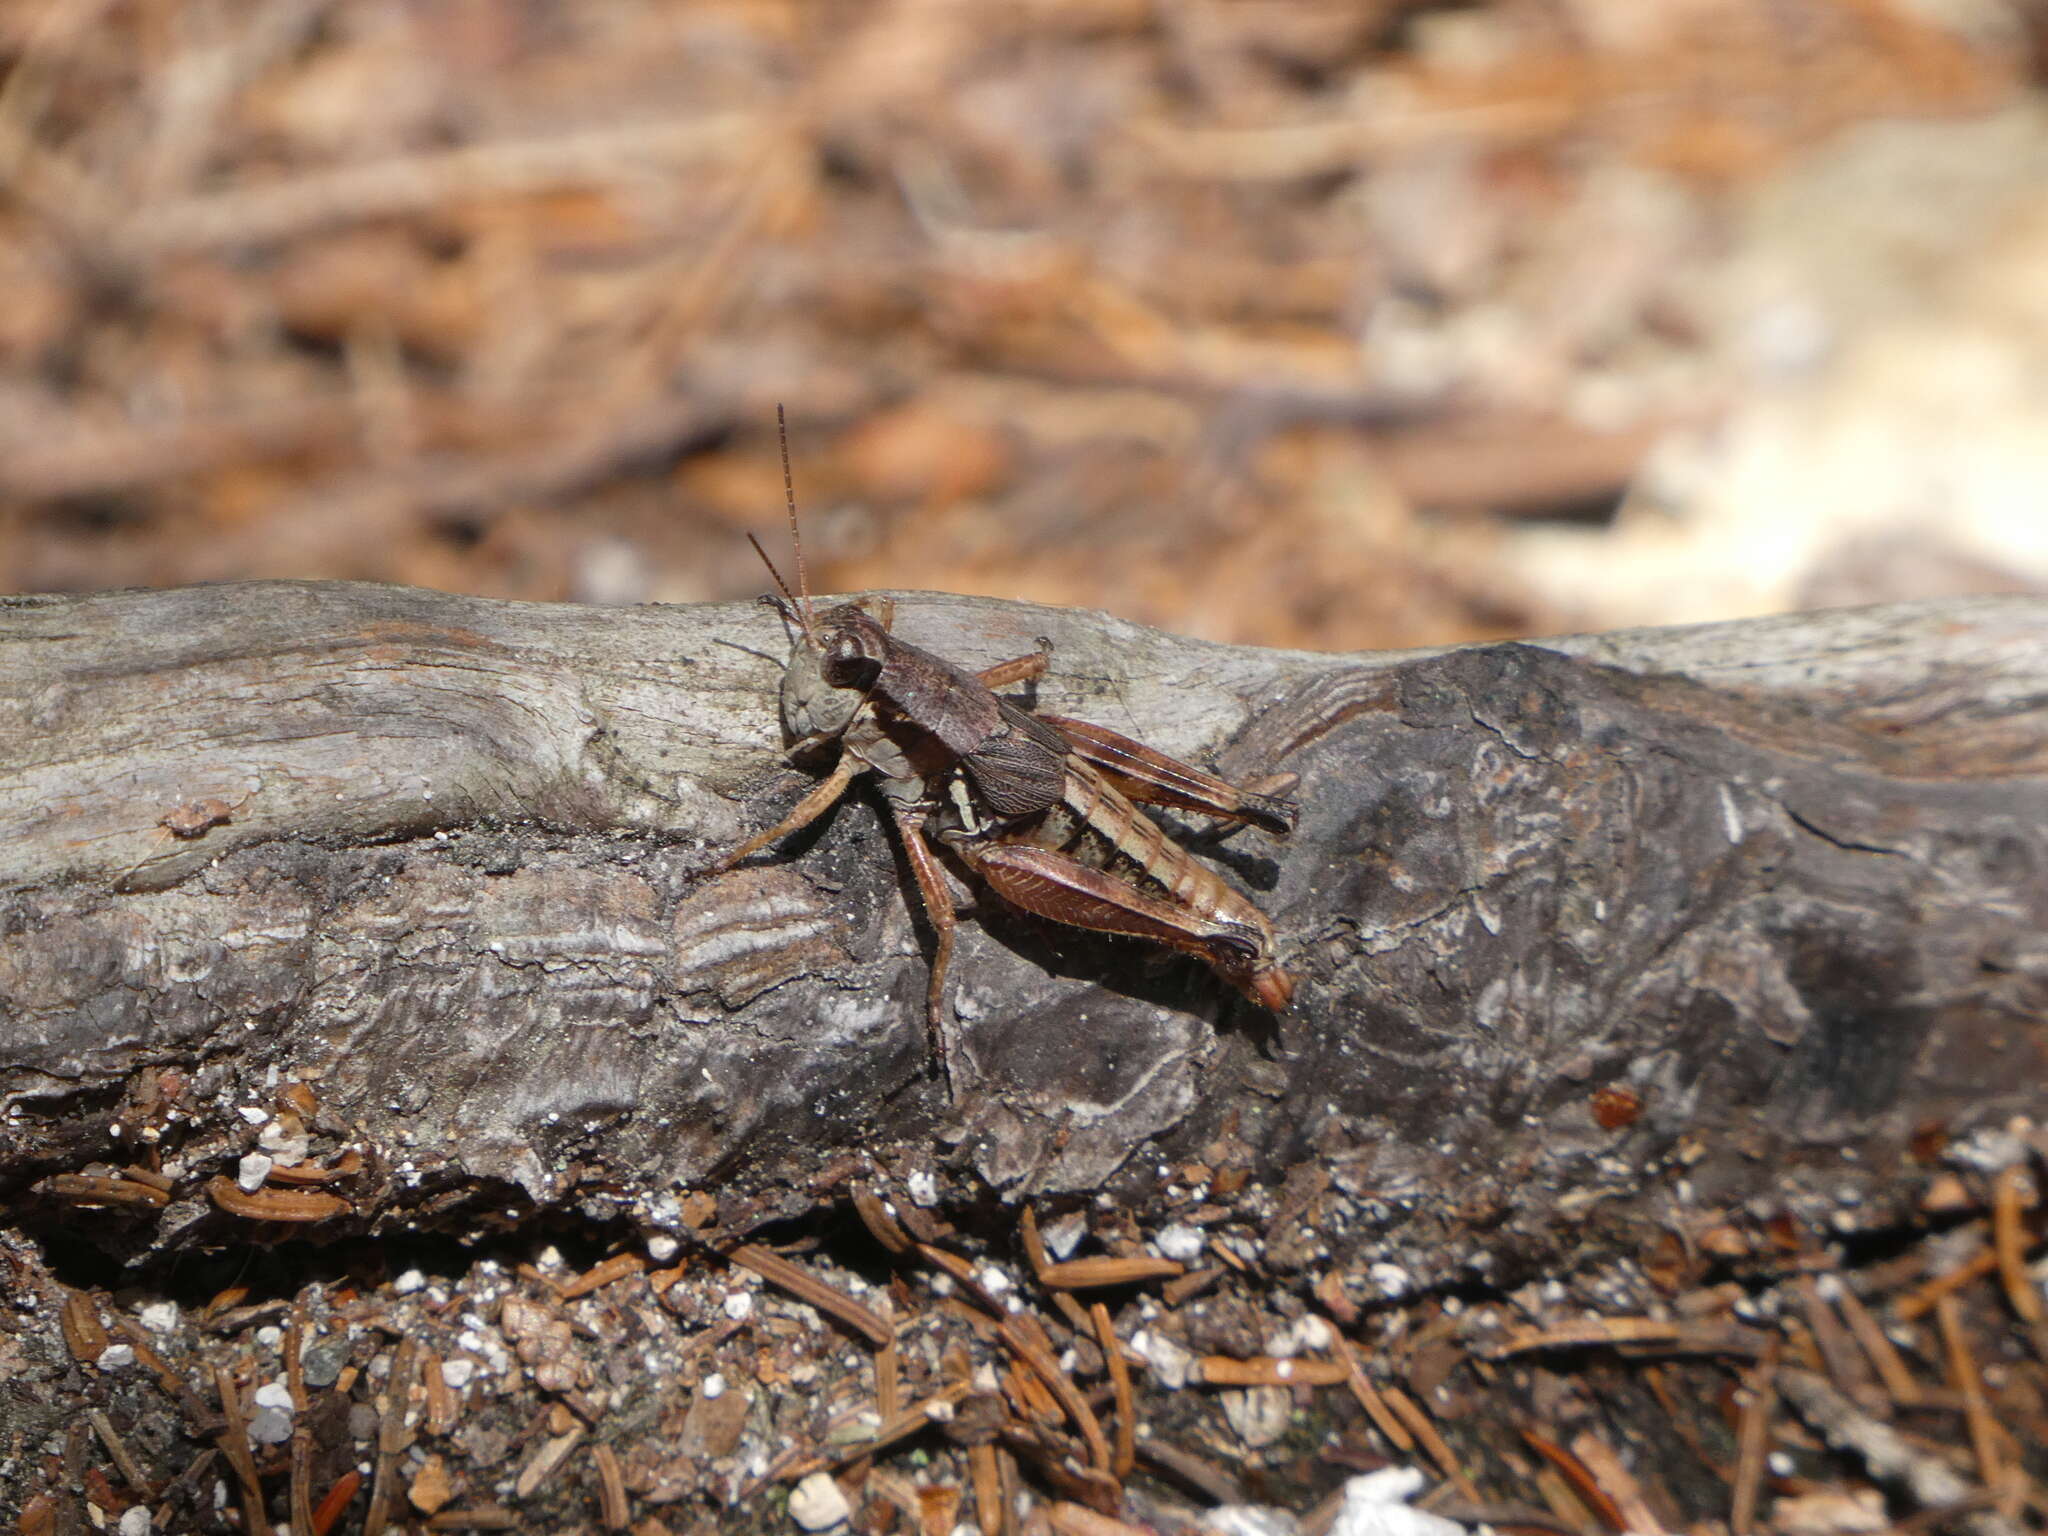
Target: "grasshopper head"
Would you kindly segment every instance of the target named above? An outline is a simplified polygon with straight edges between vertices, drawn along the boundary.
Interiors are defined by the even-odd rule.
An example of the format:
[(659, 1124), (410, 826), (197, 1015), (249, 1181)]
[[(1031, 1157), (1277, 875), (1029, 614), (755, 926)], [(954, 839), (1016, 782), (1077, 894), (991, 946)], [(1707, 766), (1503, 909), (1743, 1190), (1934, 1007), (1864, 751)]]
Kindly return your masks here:
[(793, 754), (801, 756), (843, 735), (865, 703), (886, 656), (887, 633), (871, 615), (851, 603), (819, 614), (811, 625), (803, 625), (801, 613), (783, 609), (794, 630), (794, 644), (781, 686), (781, 713)]

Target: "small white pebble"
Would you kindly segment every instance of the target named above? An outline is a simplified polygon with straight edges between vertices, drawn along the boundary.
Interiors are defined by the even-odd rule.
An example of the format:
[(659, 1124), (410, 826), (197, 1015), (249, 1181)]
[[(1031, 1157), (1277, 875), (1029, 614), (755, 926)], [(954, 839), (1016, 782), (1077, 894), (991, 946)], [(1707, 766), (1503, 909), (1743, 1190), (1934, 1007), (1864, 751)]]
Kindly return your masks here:
[(246, 1432), (252, 1442), (262, 1445), (274, 1445), (282, 1443), (292, 1435), (292, 1415), (273, 1407), (261, 1407), (253, 1410), (247, 1417)]
[(1182, 1263), (1193, 1263), (1201, 1257), (1206, 1245), (1206, 1236), (1200, 1229), (1176, 1222), (1161, 1229), (1154, 1239), (1154, 1245), (1163, 1257)]
[(235, 1185), (244, 1192), (253, 1194), (262, 1188), (275, 1164), (273, 1159), (265, 1153), (253, 1152), (244, 1155), (238, 1162)]
[(721, 1373), (714, 1372), (704, 1377), (700, 1388), (704, 1399), (714, 1400), (723, 1395), (727, 1388), (727, 1382)]
[(152, 1528), (152, 1515), (148, 1506), (137, 1504), (123, 1513), (116, 1525), (117, 1536), (147, 1536)]
[(936, 1205), (938, 1198), (938, 1189), (936, 1177), (928, 1171), (920, 1170), (910, 1174), (906, 1181), (906, 1187), (913, 1201), (922, 1208)]
[(460, 1390), (466, 1387), (475, 1376), (476, 1362), (468, 1358), (459, 1356), (442, 1361), (441, 1369), (444, 1382), (451, 1389)]
[(237, 1110), (238, 1115), (248, 1124), (258, 1126), (265, 1124), (271, 1118), (268, 1111), (258, 1106), (240, 1106)]
[(789, 1508), (792, 1519), (805, 1531), (820, 1532), (844, 1524), (850, 1519), (851, 1509), (846, 1497), (830, 1474), (821, 1470), (807, 1475), (790, 1491)]
[(1211, 1509), (1203, 1515), (1200, 1528), (1204, 1536), (1296, 1536), (1300, 1529), (1299, 1522), (1288, 1512), (1272, 1507), (1248, 1505), (1222, 1505)]
[(125, 1343), (117, 1343), (109, 1345), (102, 1350), (96, 1361), (98, 1368), (104, 1370), (124, 1369), (134, 1364), (136, 1356), (132, 1345)]
[(287, 1413), (294, 1412), (294, 1404), (287, 1384), (278, 1380), (260, 1385), (252, 1395), (252, 1401), (258, 1405), (275, 1408)]
[(1330, 1536), (1467, 1536), (1468, 1528), (1445, 1517), (1407, 1507), (1405, 1501), (1418, 1492), (1426, 1480), (1421, 1472), (1412, 1468), (1392, 1467), (1346, 1481), (1344, 1502), (1330, 1529)]
[(1131, 1350), (1145, 1361), (1155, 1382), (1166, 1389), (1180, 1389), (1187, 1384), (1194, 1362), (1191, 1353), (1169, 1339), (1141, 1328), (1129, 1341)]
[(666, 1233), (654, 1233), (647, 1239), (646, 1248), (649, 1258), (658, 1263), (666, 1263), (674, 1258), (679, 1249), (679, 1244), (676, 1238)]
[(1413, 1280), (1405, 1269), (1393, 1263), (1381, 1262), (1368, 1266), (1368, 1275), (1383, 1296), (1388, 1299), (1399, 1299), (1409, 1294), (1413, 1288)]
[(1073, 1256), (1087, 1231), (1086, 1217), (1081, 1212), (1068, 1212), (1047, 1223), (1042, 1233), (1045, 1246), (1055, 1259), (1064, 1260)]
[(1410, 1500), (1424, 1488), (1427, 1480), (1423, 1472), (1411, 1467), (1389, 1466), (1374, 1472), (1347, 1479), (1344, 1488), (1344, 1504), (1350, 1506), (1403, 1504)]
[(170, 1333), (179, 1327), (179, 1310), (177, 1304), (171, 1301), (159, 1301), (150, 1303), (140, 1308), (137, 1314), (139, 1321), (144, 1328), (156, 1333)]
[(752, 1294), (744, 1291), (734, 1291), (725, 1297), (723, 1303), (723, 1311), (728, 1318), (735, 1321), (744, 1319), (751, 1315), (754, 1307)]
[(410, 1268), (399, 1275), (393, 1282), (393, 1288), (396, 1293), (402, 1295), (412, 1294), (424, 1288), (427, 1282), (423, 1272), (416, 1268)]

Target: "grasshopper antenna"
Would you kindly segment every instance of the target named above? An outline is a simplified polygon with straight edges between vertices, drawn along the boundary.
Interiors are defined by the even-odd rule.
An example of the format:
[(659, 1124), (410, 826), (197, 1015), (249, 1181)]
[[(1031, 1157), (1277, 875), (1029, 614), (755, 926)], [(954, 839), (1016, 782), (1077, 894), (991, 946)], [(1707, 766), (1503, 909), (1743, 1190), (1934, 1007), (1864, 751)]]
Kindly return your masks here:
[(784, 408), (779, 401), (777, 407), (778, 434), (785, 485), (786, 505), (797, 569), (798, 587), (804, 610), (804, 627), (808, 633), (811, 629), (813, 616), (805, 563), (801, 543)]
[(793, 593), (757, 538), (750, 532), (747, 537), (766, 567), (804, 635), (815, 647), (817, 639), (798, 522), (784, 407), (777, 402), (777, 421), (788, 518), (795, 554), (798, 583), (797, 593)]

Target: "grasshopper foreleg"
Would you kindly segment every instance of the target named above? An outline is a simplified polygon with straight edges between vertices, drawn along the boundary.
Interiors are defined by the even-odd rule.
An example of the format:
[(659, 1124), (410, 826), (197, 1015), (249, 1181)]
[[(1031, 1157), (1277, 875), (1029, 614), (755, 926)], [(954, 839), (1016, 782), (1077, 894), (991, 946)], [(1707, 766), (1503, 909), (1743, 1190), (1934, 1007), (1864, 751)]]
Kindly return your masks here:
[(752, 854), (817, 819), (841, 798), (863, 765), (850, 754), (843, 754), (831, 774), (812, 789), (779, 824), (751, 838), (713, 865), (708, 872), (713, 874), (724, 873)]

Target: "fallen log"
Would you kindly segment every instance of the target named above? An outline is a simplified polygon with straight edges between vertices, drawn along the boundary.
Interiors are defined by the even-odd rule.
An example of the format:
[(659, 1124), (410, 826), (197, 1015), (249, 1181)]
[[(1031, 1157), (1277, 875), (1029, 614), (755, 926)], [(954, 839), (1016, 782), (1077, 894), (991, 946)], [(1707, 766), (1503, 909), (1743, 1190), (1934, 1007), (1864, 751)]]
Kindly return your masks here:
[[(0, 1191), (30, 1225), (89, 1208), (105, 1242), (132, 1255), (252, 1221), (318, 1233), (476, 1220), (572, 1200), (671, 1226), (678, 1189), (715, 1187), (727, 1227), (803, 1208), (855, 1168), (934, 1175), (1011, 1197), (1111, 1189), (1142, 1212), (1190, 1165), (1262, 1189), (1299, 1250), (1355, 1258), (1400, 1235), (1424, 1278), (1535, 1264), (1627, 1236), (1650, 1212), (1789, 1214), (1820, 1227), (1902, 1220), (1932, 1149), (2041, 1113), (2048, 1072), (2048, 602), (1991, 598), (1403, 655), (1338, 656), (1216, 647), (1092, 614), (921, 593), (899, 599), (899, 632), (973, 666), (1055, 644), (1038, 702), (1240, 774), (1298, 772), (1304, 816), (1293, 837), (1195, 841), (1273, 916), (1301, 993), (1277, 1020), (1234, 997), (1198, 965), (992, 909), (963, 924), (952, 986), (966, 1044), (956, 1105), (931, 1074), (921, 1007), (928, 951), (903, 862), (872, 802), (853, 796), (815, 834), (714, 878), (714, 855), (785, 811), (808, 781), (780, 763), (775, 693), (787, 644), (773, 615), (751, 606), (596, 608), (511, 604), (371, 584), (275, 583), (0, 600)], [(79, 1178), (122, 1181), (127, 1166), (154, 1191), (124, 1203)], [(255, 1150), (290, 1184), (265, 1188), (237, 1160)]]

